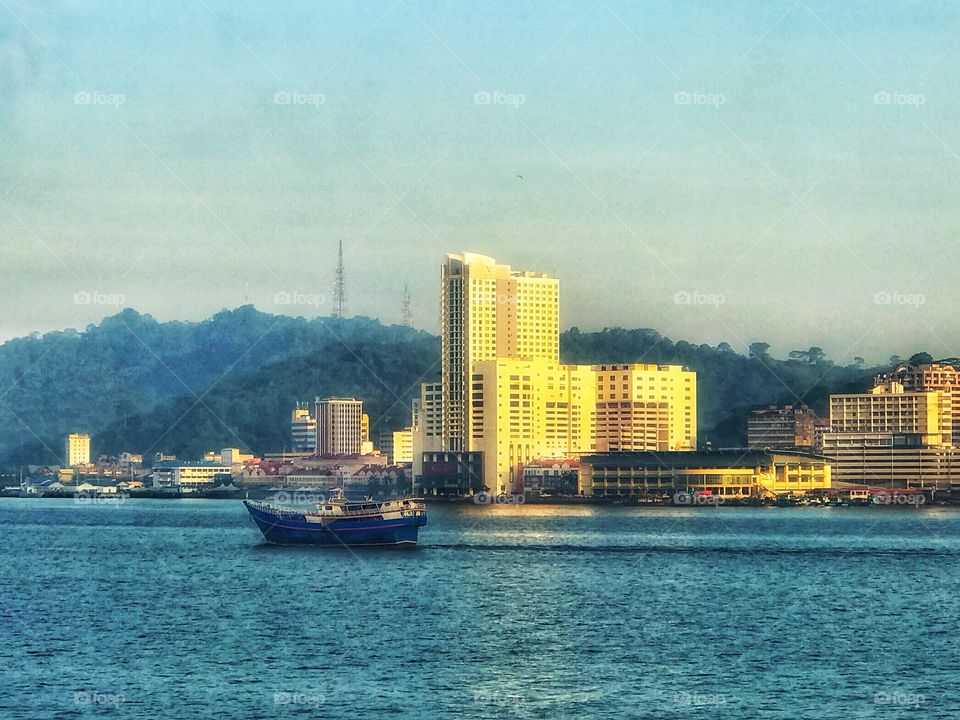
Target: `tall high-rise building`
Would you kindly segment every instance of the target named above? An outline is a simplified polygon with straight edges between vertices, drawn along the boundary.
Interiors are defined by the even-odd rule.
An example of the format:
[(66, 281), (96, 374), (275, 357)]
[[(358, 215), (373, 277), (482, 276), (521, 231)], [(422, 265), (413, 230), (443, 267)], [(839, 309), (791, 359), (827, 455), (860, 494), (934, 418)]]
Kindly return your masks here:
[(692, 451), (697, 450), (697, 399), (696, 374), (677, 365), (634, 364), (630, 365), (593, 365), (592, 370), (595, 375), (596, 389), (595, 439), (597, 452)]
[(67, 436), (65, 454), (65, 464), (68, 468), (90, 464), (90, 437), (88, 434), (72, 433)]
[(296, 452), (315, 452), (317, 437), (317, 421), (311, 414), (307, 404), (298, 402), (291, 415), (291, 428), (292, 450)]
[(498, 265), (493, 258), (471, 253), (448, 254), (441, 273), (441, 361), (443, 429), (443, 450), (469, 451), (473, 391), (471, 375), (474, 363), (497, 358), (559, 361), (559, 281), (544, 274), (516, 271), (505, 265)]
[(363, 420), (362, 401), (354, 398), (316, 398), (317, 443), (316, 448), (318, 454), (324, 455), (347, 454), (360, 454), (363, 448)]

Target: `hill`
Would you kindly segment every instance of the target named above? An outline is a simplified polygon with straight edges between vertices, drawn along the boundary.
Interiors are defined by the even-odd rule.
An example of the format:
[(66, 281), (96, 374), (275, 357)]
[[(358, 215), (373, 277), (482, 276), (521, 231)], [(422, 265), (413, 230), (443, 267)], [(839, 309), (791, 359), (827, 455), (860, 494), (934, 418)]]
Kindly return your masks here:
[[(294, 403), (318, 395), (356, 396), (364, 399), (374, 432), (408, 426), (410, 401), (418, 392), (419, 383), (439, 376), (439, 342), (435, 335), (405, 327), (386, 326), (367, 318), (310, 320), (266, 314), (246, 306), (220, 312), (202, 323), (160, 322), (129, 309), (81, 331), (70, 330), (8, 341), (0, 349), (0, 465), (60, 461), (64, 436), (70, 431), (90, 431), (95, 454), (115, 454), (125, 450), (150, 454), (161, 451), (188, 458), (209, 450), (231, 445), (258, 452), (287, 448), (289, 413)], [(717, 347), (670, 340), (654, 330), (611, 328), (596, 332), (581, 332), (575, 327), (561, 336), (561, 358), (569, 363), (680, 363), (698, 372), (700, 440), (717, 446), (741, 445), (750, 408), (762, 405), (805, 402), (824, 415), (829, 393), (865, 389), (879, 368), (835, 365), (817, 348), (792, 353), (785, 361), (768, 356), (765, 343), (754, 343), (749, 358), (722, 343)]]

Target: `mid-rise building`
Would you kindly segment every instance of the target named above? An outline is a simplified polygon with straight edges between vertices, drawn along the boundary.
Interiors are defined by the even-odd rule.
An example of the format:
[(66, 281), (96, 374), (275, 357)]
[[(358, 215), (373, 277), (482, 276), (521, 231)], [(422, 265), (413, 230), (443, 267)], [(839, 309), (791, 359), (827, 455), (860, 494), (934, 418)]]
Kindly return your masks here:
[(927, 446), (952, 445), (952, 417), (940, 391), (908, 392), (897, 381), (875, 386), (869, 393), (830, 395), (830, 433), (889, 433), (913, 437), (911, 444)]
[(65, 465), (68, 467), (75, 467), (89, 465), (91, 457), (90, 448), (90, 437), (88, 434), (76, 433), (70, 433), (67, 437), (66, 441), (65, 458)]
[(413, 460), (413, 435), (412, 428), (406, 428), (392, 433), (392, 451), (390, 455), (390, 462), (396, 465), (403, 464), (412, 464)]
[(483, 453), (484, 485), (493, 493), (512, 493), (519, 484), (523, 464), (541, 457), (568, 457), (591, 451), (593, 444), (594, 376), (590, 366), (562, 365), (546, 360), (501, 359), (475, 362), (471, 379), (471, 403), (469, 451)]
[(448, 254), (441, 273), (441, 363), (443, 430), (443, 450), (467, 451), (471, 432), (471, 413), (473, 393), (471, 379), (475, 363), (499, 358), (559, 361), (559, 281), (544, 274), (518, 271), (506, 265), (500, 265), (492, 258), (471, 253)]
[(320, 455), (360, 454), (364, 448), (362, 401), (354, 398), (317, 398), (316, 403), (317, 439), (316, 448)]
[(291, 447), (294, 452), (304, 452), (311, 453), (316, 451), (317, 431), (317, 423), (316, 418), (312, 416), (308, 404), (298, 402), (291, 415)]
[(877, 384), (896, 382), (902, 385), (906, 392), (922, 392), (937, 391), (941, 393), (941, 400), (944, 410), (952, 419), (952, 446), (960, 448), (960, 371), (952, 365), (941, 363), (930, 363), (917, 365), (903, 364), (877, 377)]
[(676, 451), (692, 451), (697, 449), (697, 400), (696, 373), (675, 365), (634, 364), (630, 365), (592, 365), (596, 383), (595, 445), (598, 452)]
[(788, 406), (781, 407), (773, 406), (754, 410), (747, 421), (747, 446), (751, 448), (764, 449), (782, 449), (801, 448), (809, 450), (815, 446), (815, 416), (812, 410), (805, 406)]
[(950, 400), (942, 390), (908, 391), (896, 380), (877, 385), (870, 393), (832, 395), (830, 399), (830, 430), (823, 434), (822, 454), (832, 462), (834, 479), (840, 482), (906, 488), (912, 487), (944, 489), (960, 483), (960, 457), (953, 445), (953, 415)]
[(442, 429), (443, 425), (442, 404), (442, 384), (438, 382), (422, 383), (420, 390), (420, 397), (413, 399), (411, 405), (411, 421), (413, 464), (413, 474), (415, 480), (423, 475), (422, 459), (424, 453), (442, 451)]

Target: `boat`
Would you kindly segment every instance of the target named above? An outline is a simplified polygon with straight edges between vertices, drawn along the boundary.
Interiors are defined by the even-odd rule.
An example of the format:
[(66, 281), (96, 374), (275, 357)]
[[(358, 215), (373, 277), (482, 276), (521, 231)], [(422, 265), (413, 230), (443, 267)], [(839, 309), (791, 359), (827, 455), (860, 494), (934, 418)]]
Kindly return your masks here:
[(355, 501), (346, 499), (342, 491), (308, 509), (298, 509), (247, 499), (243, 503), (266, 540), (273, 544), (346, 547), (369, 546), (409, 546), (417, 544), (419, 528), (427, 523), (425, 504), (421, 498)]

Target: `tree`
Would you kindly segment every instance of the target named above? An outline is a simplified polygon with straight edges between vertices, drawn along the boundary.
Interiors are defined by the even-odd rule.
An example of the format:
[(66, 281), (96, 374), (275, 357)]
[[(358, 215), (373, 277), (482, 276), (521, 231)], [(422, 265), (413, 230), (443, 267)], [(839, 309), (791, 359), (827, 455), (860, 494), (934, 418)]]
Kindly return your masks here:
[(909, 364), (914, 366), (932, 364), (934, 361), (933, 357), (927, 352), (920, 352), (911, 356), (909, 360)]
[(865, 361), (863, 357), (858, 356), (853, 358), (853, 364), (858, 368), (863, 368), (865, 365)]
[(755, 342), (749, 345), (749, 354), (751, 358), (755, 358), (763, 360), (768, 358), (769, 343)]
[(807, 351), (808, 361), (811, 364), (818, 364), (824, 361), (826, 356), (822, 348), (814, 346)]
[(788, 357), (790, 360), (804, 362), (809, 362), (810, 358), (808, 351), (800, 350), (794, 350), (789, 352)]
[(722, 342), (717, 345), (717, 350), (724, 353), (728, 352), (732, 352), (732, 348), (730, 344), (725, 341)]
[(892, 366), (896, 366), (902, 364), (903, 360), (899, 355), (891, 355), (888, 360), (888, 363)]

